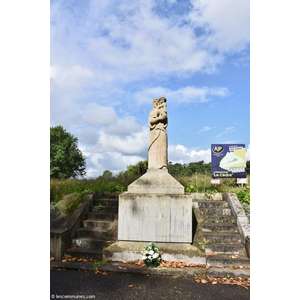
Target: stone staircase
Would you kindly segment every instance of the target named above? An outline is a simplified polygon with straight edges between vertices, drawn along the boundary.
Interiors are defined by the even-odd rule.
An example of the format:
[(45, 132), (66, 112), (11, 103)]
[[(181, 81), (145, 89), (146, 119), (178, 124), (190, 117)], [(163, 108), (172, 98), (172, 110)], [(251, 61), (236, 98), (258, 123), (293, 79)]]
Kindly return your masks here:
[[(241, 266), (248, 268), (250, 267), (250, 261), (246, 253), (245, 247), (242, 243), (240, 234), (233, 215), (227, 201), (219, 200), (205, 200), (193, 199), (193, 210), (198, 222), (193, 244), (201, 249), (205, 252), (207, 264), (211, 266), (234, 267), (238, 268)], [(64, 256), (81, 258), (102, 260), (102, 250), (117, 241), (118, 232), (118, 199), (112, 199), (100, 198), (94, 200), (94, 204), (91, 209), (87, 214), (87, 218), (82, 222), (82, 227), (77, 230), (76, 235), (71, 241), (71, 246), (64, 251)]]
[(76, 235), (71, 241), (71, 246), (64, 251), (64, 256), (91, 259), (97, 259), (102, 260), (102, 249), (117, 241), (118, 217), (118, 199), (105, 199), (100, 198), (94, 200), (94, 206), (91, 207), (91, 211), (87, 213), (87, 219), (82, 222), (82, 227), (77, 230)]
[(197, 232), (197, 239), (193, 241), (195, 245), (199, 246), (204, 250), (207, 257), (207, 264), (211, 266), (234, 267), (250, 267), (250, 261), (246, 253), (245, 247), (242, 243), (240, 234), (237, 225), (227, 201), (219, 200), (195, 200), (194, 198), (193, 202), (198, 202), (197, 206), (194, 205), (194, 213), (197, 214), (198, 223)]

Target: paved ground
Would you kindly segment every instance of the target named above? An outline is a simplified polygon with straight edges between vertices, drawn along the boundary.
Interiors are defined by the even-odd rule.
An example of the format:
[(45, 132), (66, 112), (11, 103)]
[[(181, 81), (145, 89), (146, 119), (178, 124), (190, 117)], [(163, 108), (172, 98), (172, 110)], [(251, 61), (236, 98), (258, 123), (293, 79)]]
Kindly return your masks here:
[[(107, 273), (107, 275), (95, 274), (92, 272), (73, 270), (60, 271), (52, 269), (51, 271), (50, 299), (76, 299), (133, 300), (147, 300), (166, 299), (179, 300), (183, 299), (222, 300), (243, 300), (250, 299), (250, 290), (243, 289), (243, 287), (219, 284), (213, 285), (208, 283), (206, 284), (196, 283), (193, 278), (174, 278), (171, 276), (164, 276), (133, 274)], [(72, 295), (76, 296), (81, 295), (85, 297), (69, 297)]]

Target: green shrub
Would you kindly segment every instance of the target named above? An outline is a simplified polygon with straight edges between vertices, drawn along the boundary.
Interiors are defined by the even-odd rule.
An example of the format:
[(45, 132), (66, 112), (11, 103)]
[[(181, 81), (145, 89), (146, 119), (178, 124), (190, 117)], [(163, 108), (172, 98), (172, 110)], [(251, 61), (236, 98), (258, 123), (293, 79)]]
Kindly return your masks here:
[(242, 204), (245, 204), (250, 205), (250, 189), (248, 188), (244, 188), (236, 192), (236, 194), (239, 200)]
[(245, 213), (248, 218), (249, 222), (250, 220), (250, 189), (247, 187), (237, 191), (236, 194), (240, 202), (241, 203)]
[(121, 186), (114, 182), (109, 182), (106, 188), (107, 191), (112, 192), (121, 192), (125, 190), (126, 189), (122, 186)]
[(196, 193), (197, 192), (197, 188), (195, 186), (191, 185), (187, 187), (186, 190), (187, 193)]

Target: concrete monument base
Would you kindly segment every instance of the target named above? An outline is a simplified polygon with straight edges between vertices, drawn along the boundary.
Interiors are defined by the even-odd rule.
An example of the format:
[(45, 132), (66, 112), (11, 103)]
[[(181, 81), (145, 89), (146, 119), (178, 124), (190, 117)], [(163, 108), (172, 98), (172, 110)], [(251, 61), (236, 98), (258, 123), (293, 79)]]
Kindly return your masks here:
[(174, 178), (168, 173), (167, 169), (161, 169), (157, 170), (153, 169), (148, 169), (147, 172), (131, 184), (128, 187), (128, 193), (147, 194), (151, 193), (152, 194), (184, 194), (184, 187)]
[[(198, 248), (192, 245), (184, 244), (157, 243), (158, 248), (162, 255), (163, 260), (170, 261), (181, 261), (189, 263), (202, 264), (206, 264), (206, 258), (205, 253)], [(120, 241), (111, 245), (103, 250), (103, 259), (109, 261), (121, 261), (126, 260), (130, 261), (142, 258), (141, 252), (145, 249), (143, 248), (148, 244), (144, 242), (128, 242)]]
[(118, 240), (121, 241), (167, 242), (174, 243), (192, 243), (192, 198), (188, 195), (156, 194), (140, 194), (124, 193), (119, 196), (118, 232)]

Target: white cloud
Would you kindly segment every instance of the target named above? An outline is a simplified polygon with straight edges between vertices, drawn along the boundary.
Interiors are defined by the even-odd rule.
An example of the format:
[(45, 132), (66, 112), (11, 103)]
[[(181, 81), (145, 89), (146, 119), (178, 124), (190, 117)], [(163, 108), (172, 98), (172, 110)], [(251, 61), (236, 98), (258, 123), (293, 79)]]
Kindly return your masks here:
[[(145, 160), (145, 157), (135, 156), (127, 156), (120, 154), (122, 153), (114, 152), (104, 153), (100, 155), (93, 155), (85, 152), (84, 154), (89, 158), (87, 161), (87, 172), (86, 177), (97, 177), (102, 174), (106, 170), (110, 170), (115, 175), (121, 171), (124, 171), (128, 165), (135, 164), (140, 161)], [(89, 164), (89, 160), (94, 162)]]
[(235, 132), (237, 130), (233, 127), (226, 127), (224, 132), (221, 133), (217, 135), (217, 139), (218, 138), (224, 135)]
[(54, 64), (50, 66), (50, 76), (52, 88), (65, 87), (73, 88), (74, 87), (80, 87), (86, 85), (94, 76), (93, 72), (89, 69), (77, 64), (70, 66), (71, 67), (63, 66), (58, 64)]
[(113, 123), (117, 122), (118, 118), (116, 113), (113, 107), (105, 106), (100, 105), (95, 103), (91, 103), (87, 105), (87, 110), (85, 115), (86, 119), (85, 122), (86, 124), (95, 125), (108, 126)]
[(215, 127), (204, 126), (200, 131), (200, 132), (204, 132), (209, 131), (214, 129)]
[(161, 87), (156, 87), (150, 88), (137, 92), (136, 92), (134, 96), (137, 102), (141, 104), (150, 102), (148, 100), (153, 98), (163, 96), (170, 100), (173, 103), (180, 104), (184, 104), (196, 102), (200, 103), (201, 102), (207, 102), (211, 100), (211, 97), (225, 97), (229, 95), (229, 92), (227, 88), (223, 87), (207, 88), (209, 87), (196, 88), (198, 87), (186, 86), (188, 87), (181, 88), (177, 90), (172, 90), (167, 88)]
[[(123, 83), (144, 78), (155, 78), (165, 76), (187, 76), (192, 73), (200, 71), (210, 73), (216, 71), (217, 67), (224, 59), (223, 52), (238, 52), (244, 50), (249, 41), (249, 0), (238, 1), (234, 0), (194, 0), (188, 10), (179, 14), (165, 15), (159, 14), (160, 2), (148, 0), (133, 1), (125, 0), (111, 0), (109, 1), (93, 1), (77, 3), (76, 7), (72, 2), (58, 1), (51, 3), (51, 78), (60, 86), (70, 86), (87, 84), (86, 79), (90, 79), (88, 84), (104, 87), (108, 84), (112, 85), (117, 82)], [(202, 27), (201, 35), (195, 34), (195, 29)], [(170, 0), (168, 5), (180, 5)], [(185, 20), (184, 24), (179, 22)]]
[(168, 160), (173, 162), (174, 163), (184, 163), (195, 162), (203, 160), (206, 164), (207, 163), (211, 161), (211, 151), (210, 149), (204, 150), (194, 151), (196, 150), (186, 148), (182, 145), (169, 145), (168, 150)]
[(108, 134), (105, 130), (100, 131), (99, 140), (97, 146), (101, 152), (118, 152), (127, 155), (140, 155), (146, 153), (149, 137), (149, 129), (147, 128), (141, 127), (139, 131), (132, 132), (131, 135), (124, 136), (112, 135)]
[(239, 52), (245, 49), (249, 46), (250, 38), (250, 0), (191, 0), (193, 7), (193, 9), (190, 14), (190, 19), (194, 27), (205, 27), (206, 34), (202, 39), (204, 44), (208, 47), (222, 52)]

